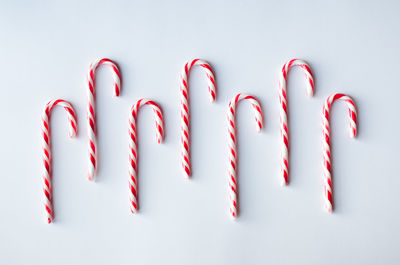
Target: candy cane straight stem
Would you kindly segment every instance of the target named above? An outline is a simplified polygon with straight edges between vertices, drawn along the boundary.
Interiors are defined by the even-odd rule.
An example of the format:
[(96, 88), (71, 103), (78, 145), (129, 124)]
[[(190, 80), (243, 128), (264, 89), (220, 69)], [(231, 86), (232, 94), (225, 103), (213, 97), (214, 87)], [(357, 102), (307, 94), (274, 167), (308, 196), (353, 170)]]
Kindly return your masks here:
[(77, 125), (75, 112), (71, 104), (66, 101), (58, 99), (60, 100), (53, 100), (47, 103), (42, 114), (42, 144), (43, 156), (42, 154), (43, 166), (42, 175), (43, 181), (44, 203), (46, 222), (51, 223), (54, 218), (53, 205), (52, 182), (52, 178), (51, 174), (52, 170), (51, 144), (50, 137), (50, 126), (49, 121), (51, 112), (53, 108), (57, 105), (62, 106), (67, 111), (69, 128), (69, 136), (72, 138), (76, 136), (77, 132)]
[(89, 161), (88, 180), (94, 180), (96, 174), (97, 164), (97, 152), (98, 152), (96, 140), (96, 125), (95, 102), (95, 73), (99, 66), (104, 65), (111, 66), (112, 71), (114, 94), (117, 98), (120, 93), (120, 73), (116, 63), (109, 59), (100, 59), (95, 61), (90, 65), (87, 77), (88, 90), (87, 95), (87, 111), (88, 127), (89, 149)]
[(209, 95), (209, 99), (211, 103), (215, 101), (216, 93), (215, 80), (213, 72), (211, 66), (205, 61), (199, 59), (195, 59), (186, 63), (180, 77), (181, 103), (181, 160), (183, 171), (185, 178), (189, 178), (191, 174), (190, 147), (190, 120), (189, 99), (189, 95), (188, 78), (191, 68), (196, 65), (200, 66), (205, 70), (207, 78), (208, 84)]
[(228, 169), (229, 183), (230, 210), (230, 213), (233, 218), (236, 218), (238, 214), (237, 187), (238, 187), (236, 175), (236, 163), (237, 159), (236, 134), (235, 115), (237, 103), (242, 100), (248, 100), (251, 104), (253, 108), (257, 127), (257, 131), (260, 132), (262, 128), (263, 124), (262, 110), (259, 103), (255, 97), (240, 93), (233, 98), (230, 102), (227, 114), (228, 122), (228, 131), (229, 159)]
[(333, 208), (332, 186), (331, 165), (330, 139), (330, 130), (329, 115), (332, 103), (338, 99), (342, 100), (346, 103), (349, 110), (350, 138), (354, 138), (357, 133), (357, 113), (355, 104), (353, 100), (349, 96), (342, 94), (335, 94), (329, 97), (328, 97), (323, 107), (322, 114), (323, 138), (323, 155), (324, 177), (324, 202), (325, 208), (328, 212), (332, 212)]
[(299, 66), (303, 71), (305, 75), (306, 79), (306, 91), (308, 96), (313, 96), (314, 92), (314, 85), (313, 76), (311, 72), (310, 68), (308, 64), (302, 60), (296, 59), (292, 59), (286, 63), (283, 67), (279, 77), (279, 98), (281, 107), (280, 110), (280, 128), (282, 141), (281, 148), (281, 170), (282, 178), (281, 182), (283, 186), (288, 184), (289, 176), (289, 140), (287, 110), (287, 91), (286, 93), (287, 85), (287, 76), (289, 71), (292, 66)]
[(161, 143), (163, 141), (164, 131), (164, 126), (163, 115), (161, 110), (158, 104), (148, 99), (141, 99), (132, 106), (129, 121), (129, 171), (130, 177), (129, 181), (130, 199), (130, 208), (132, 213), (136, 213), (138, 209), (138, 189), (137, 166), (138, 161), (137, 138), (137, 132), (136, 125), (137, 115), (139, 110), (141, 106), (148, 105), (152, 107), (154, 114), (155, 125), (156, 135), (156, 139), (157, 143)]

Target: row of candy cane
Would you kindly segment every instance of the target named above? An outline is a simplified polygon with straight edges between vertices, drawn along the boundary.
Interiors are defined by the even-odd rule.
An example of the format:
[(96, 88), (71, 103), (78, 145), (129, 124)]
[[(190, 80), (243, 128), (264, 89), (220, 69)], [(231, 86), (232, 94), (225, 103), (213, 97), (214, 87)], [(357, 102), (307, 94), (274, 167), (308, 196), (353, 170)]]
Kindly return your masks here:
[[(314, 96), (314, 79), (310, 67), (305, 61), (297, 59), (293, 59), (285, 63), (280, 74), (279, 79), (280, 121), (280, 128), (282, 141), (281, 148), (281, 161), (282, 185), (287, 185), (289, 177), (288, 169), (289, 167), (289, 140), (288, 129), (286, 84), (288, 73), (291, 67), (298, 66), (303, 70), (306, 78), (306, 92), (309, 97)], [(190, 121), (189, 116), (188, 93), (188, 76), (192, 67), (196, 65), (200, 66), (205, 70), (208, 82), (209, 98), (211, 103), (215, 101), (216, 94), (215, 79), (211, 66), (203, 60), (195, 59), (187, 62), (181, 75), (181, 112), (182, 120), (181, 125), (182, 165), (185, 177), (189, 179), (191, 172), (190, 154), (189, 129)], [(333, 208), (331, 172), (330, 151), (330, 138), (329, 115), (331, 105), (335, 100), (340, 99), (346, 102), (349, 109), (350, 133), (350, 137), (355, 137), (357, 129), (357, 114), (355, 104), (351, 97), (343, 94), (334, 94), (327, 99), (323, 107), (322, 121), (324, 141), (323, 146), (324, 184), (324, 202), (325, 208), (328, 212), (332, 212)], [(235, 219), (238, 213), (237, 190), (236, 167), (237, 154), (236, 150), (235, 121), (235, 116), (236, 104), (243, 99), (250, 101), (253, 108), (258, 131), (261, 131), (263, 122), (261, 106), (255, 97), (244, 94), (239, 94), (229, 103), (228, 116), (229, 146), (229, 164), (228, 168), (230, 200), (230, 214)]]
[[(74, 137), (77, 132), (77, 126), (75, 114), (71, 104), (63, 100), (56, 100), (48, 102), (42, 115), (43, 127), (43, 156), (44, 168), (43, 172), (44, 190), (44, 200), (46, 219), (50, 224), (54, 217), (52, 203), (51, 170), (51, 160), (49, 116), (53, 107), (57, 105), (63, 106), (67, 110), (70, 127), (70, 136)], [(185, 64), (181, 77), (181, 115), (182, 120), (181, 133), (182, 155), (182, 165), (186, 177), (190, 177), (190, 153), (189, 130), (190, 124), (188, 98), (188, 77), (190, 69), (197, 64), (205, 69), (209, 86), (210, 101), (214, 102), (216, 94), (215, 81), (213, 72), (209, 64), (203, 60), (195, 59)], [(138, 156), (137, 151), (136, 118), (139, 108), (144, 105), (150, 105), (155, 113), (156, 137), (158, 144), (162, 141), (164, 132), (162, 111), (156, 102), (146, 99), (142, 99), (132, 106), (129, 122), (130, 174), (129, 186), (131, 211), (135, 213), (138, 209), (137, 198), (137, 172), (136, 174)], [(257, 127), (261, 131), (263, 122), (261, 106), (255, 97), (243, 94), (239, 94), (229, 103), (228, 116), (229, 146), (229, 168), (230, 212), (234, 219), (238, 214), (236, 168), (237, 151), (236, 153), (235, 120), (236, 105), (241, 99), (249, 100), (254, 110)], [(117, 65), (109, 59), (100, 59), (91, 64), (87, 78), (88, 84), (88, 117), (89, 154), (90, 158), (89, 171), (89, 180), (93, 180), (96, 174), (97, 162), (97, 156), (95, 116), (95, 73), (97, 68), (103, 64), (111, 66), (113, 72), (115, 96), (119, 96), (120, 86), (120, 74)], [(304, 70), (307, 80), (307, 94), (311, 96), (314, 94), (314, 85), (312, 73), (308, 64), (301, 60), (294, 59), (284, 65), (279, 81), (281, 110), (282, 160), (283, 185), (288, 184), (288, 150), (289, 144), (287, 118), (287, 108), (286, 85), (287, 75), (291, 66), (299, 66)], [(349, 97), (342, 94), (334, 94), (327, 99), (323, 108), (324, 160), (324, 196), (325, 206), (328, 211), (332, 212), (332, 191), (330, 162), (329, 113), (331, 105), (337, 98), (345, 101), (349, 108), (351, 134), (353, 138), (356, 134), (356, 111), (354, 101)]]

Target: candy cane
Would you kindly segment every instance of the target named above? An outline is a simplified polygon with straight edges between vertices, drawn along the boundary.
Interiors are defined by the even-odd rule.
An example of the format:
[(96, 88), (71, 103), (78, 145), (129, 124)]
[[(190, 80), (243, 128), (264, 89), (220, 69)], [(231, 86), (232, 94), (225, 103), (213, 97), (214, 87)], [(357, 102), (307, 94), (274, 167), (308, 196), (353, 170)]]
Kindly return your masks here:
[(354, 102), (352, 98), (346, 95), (342, 94), (335, 94), (328, 97), (323, 107), (322, 115), (323, 137), (323, 155), (324, 177), (324, 201), (325, 207), (328, 212), (332, 212), (333, 208), (332, 190), (331, 167), (330, 139), (330, 132), (329, 115), (332, 103), (336, 100), (339, 99), (343, 100), (346, 103), (349, 110), (350, 138), (354, 138), (357, 133), (357, 116), (356, 107)]
[(310, 69), (309, 65), (305, 61), (297, 59), (292, 59), (283, 66), (282, 71), (279, 78), (279, 98), (281, 107), (280, 114), (280, 128), (282, 140), (281, 149), (281, 162), (282, 182), (282, 186), (287, 185), (289, 175), (288, 171), (289, 163), (288, 151), (289, 147), (288, 120), (287, 115), (287, 95), (286, 90), (287, 84), (287, 76), (289, 71), (292, 66), (298, 66), (302, 68), (307, 80), (306, 85), (306, 92), (309, 97), (313, 96), (314, 92), (314, 85), (313, 76)]
[(230, 212), (232, 217), (236, 218), (238, 214), (237, 189), (236, 168), (237, 153), (236, 148), (235, 118), (236, 106), (239, 101), (243, 99), (248, 100), (251, 104), (253, 108), (256, 122), (257, 126), (257, 131), (260, 132), (262, 128), (263, 124), (262, 110), (260, 104), (255, 97), (240, 93), (234, 97), (234, 99), (230, 101), (228, 110), (227, 114), (228, 122), (228, 131), (229, 135), (228, 139), (229, 149), (229, 163), (228, 168), (229, 182)]
[(216, 92), (215, 81), (214, 75), (211, 66), (207, 62), (199, 59), (195, 59), (186, 63), (180, 77), (181, 103), (181, 154), (182, 166), (185, 178), (189, 178), (191, 174), (190, 149), (190, 135), (189, 131), (190, 123), (189, 109), (188, 80), (189, 73), (192, 67), (196, 65), (201, 66), (205, 70), (207, 78), (208, 84), (209, 95), (209, 99), (211, 103), (215, 101)]
[(130, 199), (130, 207), (132, 213), (136, 213), (138, 209), (138, 199), (137, 166), (138, 158), (137, 141), (137, 131), (136, 126), (137, 114), (141, 106), (148, 105), (152, 107), (154, 113), (154, 117), (156, 130), (156, 139), (157, 143), (161, 143), (163, 141), (164, 131), (164, 126), (163, 115), (161, 110), (158, 104), (148, 99), (140, 99), (137, 103), (132, 106), (131, 110), (131, 114), (129, 118), (129, 150), (130, 148), (129, 157), (129, 171), (130, 177), (129, 181)]
[(95, 61), (90, 65), (89, 70), (87, 76), (88, 89), (87, 98), (88, 99), (87, 106), (88, 131), (89, 145), (89, 163), (88, 180), (94, 180), (96, 174), (97, 164), (97, 154), (96, 131), (96, 126), (95, 103), (95, 73), (99, 66), (103, 64), (111, 67), (114, 84), (113, 83), (114, 91), (114, 95), (118, 98), (120, 91), (120, 73), (116, 63), (109, 59), (100, 59)]
[(42, 114), (42, 147), (43, 153), (42, 157), (43, 161), (43, 171), (42, 175), (43, 179), (44, 204), (45, 208), (45, 214), (47, 222), (51, 223), (54, 218), (52, 195), (52, 185), (51, 181), (52, 161), (51, 152), (50, 129), (49, 120), (51, 112), (54, 106), (59, 105), (63, 107), (67, 111), (69, 127), (69, 136), (72, 138), (76, 136), (77, 132), (77, 125), (75, 112), (73, 108), (69, 102), (62, 100), (52, 100), (46, 104), (45, 108)]

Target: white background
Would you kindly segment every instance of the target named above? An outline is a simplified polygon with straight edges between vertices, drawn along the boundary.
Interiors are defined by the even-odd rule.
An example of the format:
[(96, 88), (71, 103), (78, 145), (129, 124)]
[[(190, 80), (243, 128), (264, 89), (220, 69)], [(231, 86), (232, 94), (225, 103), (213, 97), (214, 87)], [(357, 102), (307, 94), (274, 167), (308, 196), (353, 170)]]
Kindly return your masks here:
[[(0, 264), (398, 264), (400, 186), (398, 154), (400, 147), (398, 118), (400, 39), (399, 3), (395, 1), (269, 1), (59, 1), (1, 1), (0, 6), (0, 85), (1, 89), (0, 110), (2, 125), (0, 140), (1, 183), (0, 188)], [(61, 108), (55, 108), (51, 121), (54, 162), (54, 182), (55, 222), (49, 225), (43, 221), (40, 132), (40, 114), (46, 102), (57, 97), (69, 100), (77, 110), (79, 133), (76, 139), (68, 139), (65, 111)], [(239, 154), (240, 217), (233, 222), (228, 215), (226, 110), (229, 100), (240, 91), (251, 94), (260, 99), (265, 115), (265, 128), (260, 135), (256, 133), (252, 110), (247, 103), (240, 103), (237, 114)], [(179, 74), (185, 62), (193, 57), (208, 60), (215, 70), (218, 92), (215, 104), (209, 104), (204, 72), (197, 68), (193, 70), (190, 80), (193, 179), (183, 180), (180, 165)], [(348, 137), (347, 109), (344, 103), (335, 103), (331, 114), (335, 212), (329, 215), (323, 210), (322, 191), (322, 155), (320, 115), (323, 102), (330, 95), (337, 92), (348, 93), (356, 102), (359, 113), (359, 135), (354, 141)], [(99, 173), (96, 183), (87, 181), (86, 87), (85, 76), (91, 61), (104, 56), (119, 63), (123, 80), (121, 98), (112, 98), (110, 69), (102, 68), (97, 72), (97, 97)], [(164, 144), (156, 145), (151, 109), (145, 107), (139, 116), (139, 145), (140, 212), (136, 215), (130, 214), (128, 195), (128, 115), (131, 105), (144, 96), (161, 103), (165, 116), (166, 136)], [(282, 64), (292, 58), (300, 58), (309, 62), (315, 77), (316, 93), (312, 99), (306, 97), (304, 76), (299, 69), (293, 69), (289, 75), (290, 181), (289, 187), (280, 187), (280, 166), (279, 109), (277, 81)]]

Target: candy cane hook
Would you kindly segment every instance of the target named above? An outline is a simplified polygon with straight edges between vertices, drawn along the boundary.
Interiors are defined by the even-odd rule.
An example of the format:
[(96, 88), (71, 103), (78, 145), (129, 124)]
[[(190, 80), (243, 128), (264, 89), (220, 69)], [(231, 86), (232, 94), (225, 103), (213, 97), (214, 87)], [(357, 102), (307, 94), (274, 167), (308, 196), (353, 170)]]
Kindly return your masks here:
[(157, 143), (161, 143), (163, 141), (164, 131), (164, 126), (163, 115), (161, 110), (158, 104), (148, 99), (141, 99), (131, 107), (131, 114), (129, 118), (129, 150), (130, 148), (129, 156), (129, 171), (130, 177), (129, 181), (130, 199), (130, 207), (132, 213), (136, 213), (138, 209), (138, 196), (137, 167), (138, 160), (137, 139), (137, 132), (136, 125), (137, 115), (139, 110), (141, 106), (148, 105), (152, 107), (154, 114), (155, 125), (156, 133), (156, 139)]
[(238, 214), (237, 189), (236, 166), (237, 155), (236, 146), (236, 134), (235, 117), (236, 107), (237, 103), (243, 99), (248, 100), (251, 104), (253, 108), (256, 122), (257, 126), (257, 131), (260, 132), (262, 128), (263, 124), (262, 110), (260, 104), (255, 97), (240, 93), (234, 97), (234, 99), (230, 101), (228, 110), (227, 114), (228, 122), (228, 131), (229, 135), (228, 139), (229, 149), (229, 163), (228, 167), (229, 183), (230, 210), (232, 218), (236, 218)]
[(188, 92), (189, 94), (188, 79), (189, 73), (192, 67), (197, 65), (202, 67), (206, 73), (208, 84), (209, 95), (209, 99), (211, 103), (215, 101), (216, 92), (215, 81), (214, 75), (211, 67), (205, 60), (195, 59), (186, 63), (180, 77), (181, 103), (181, 160), (183, 171), (185, 178), (189, 178), (191, 174), (190, 149), (190, 135), (189, 131), (190, 125), (189, 97)]
[(332, 212), (333, 208), (332, 188), (331, 167), (330, 139), (330, 130), (329, 115), (332, 103), (338, 99), (342, 100), (346, 103), (349, 110), (350, 138), (356, 137), (357, 131), (357, 113), (355, 104), (352, 98), (346, 95), (342, 94), (335, 94), (328, 97), (323, 107), (322, 114), (323, 138), (323, 155), (324, 177), (324, 200), (325, 208), (328, 212)]
[(113, 85), (114, 89), (114, 95), (118, 98), (120, 91), (120, 73), (118, 67), (115, 62), (109, 59), (100, 59), (95, 61), (90, 65), (87, 77), (88, 88), (87, 97), (88, 100), (87, 105), (88, 132), (89, 144), (89, 161), (88, 180), (94, 180), (96, 174), (97, 164), (97, 152), (96, 129), (96, 125), (95, 102), (95, 75), (96, 71), (100, 65), (106, 65), (112, 68)]
[(282, 186), (287, 185), (289, 176), (289, 156), (288, 152), (289, 146), (288, 122), (287, 113), (287, 95), (286, 91), (287, 87), (287, 76), (289, 71), (292, 66), (298, 66), (302, 68), (306, 77), (306, 92), (309, 97), (313, 96), (314, 92), (314, 85), (313, 76), (310, 69), (309, 65), (305, 61), (297, 59), (292, 59), (285, 64), (282, 69), (281, 73), (279, 77), (279, 98), (281, 107), (280, 112), (280, 128), (282, 141), (281, 148), (281, 164), (282, 182)]
[(51, 172), (52, 170), (51, 143), (50, 138), (50, 129), (49, 120), (52, 109), (57, 105), (62, 106), (67, 111), (69, 127), (69, 136), (72, 138), (76, 136), (77, 132), (77, 125), (75, 112), (73, 108), (69, 102), (62, 100), (53, 100), (47, 103), (42, 114), (42, 147), (43, 153), (42, 157), (43, 163), (43, 168), (42, 173), (43, 183), (44, 201), (46, 221), (50, 224), (54, 218), (53, 205), (52, 182)]

